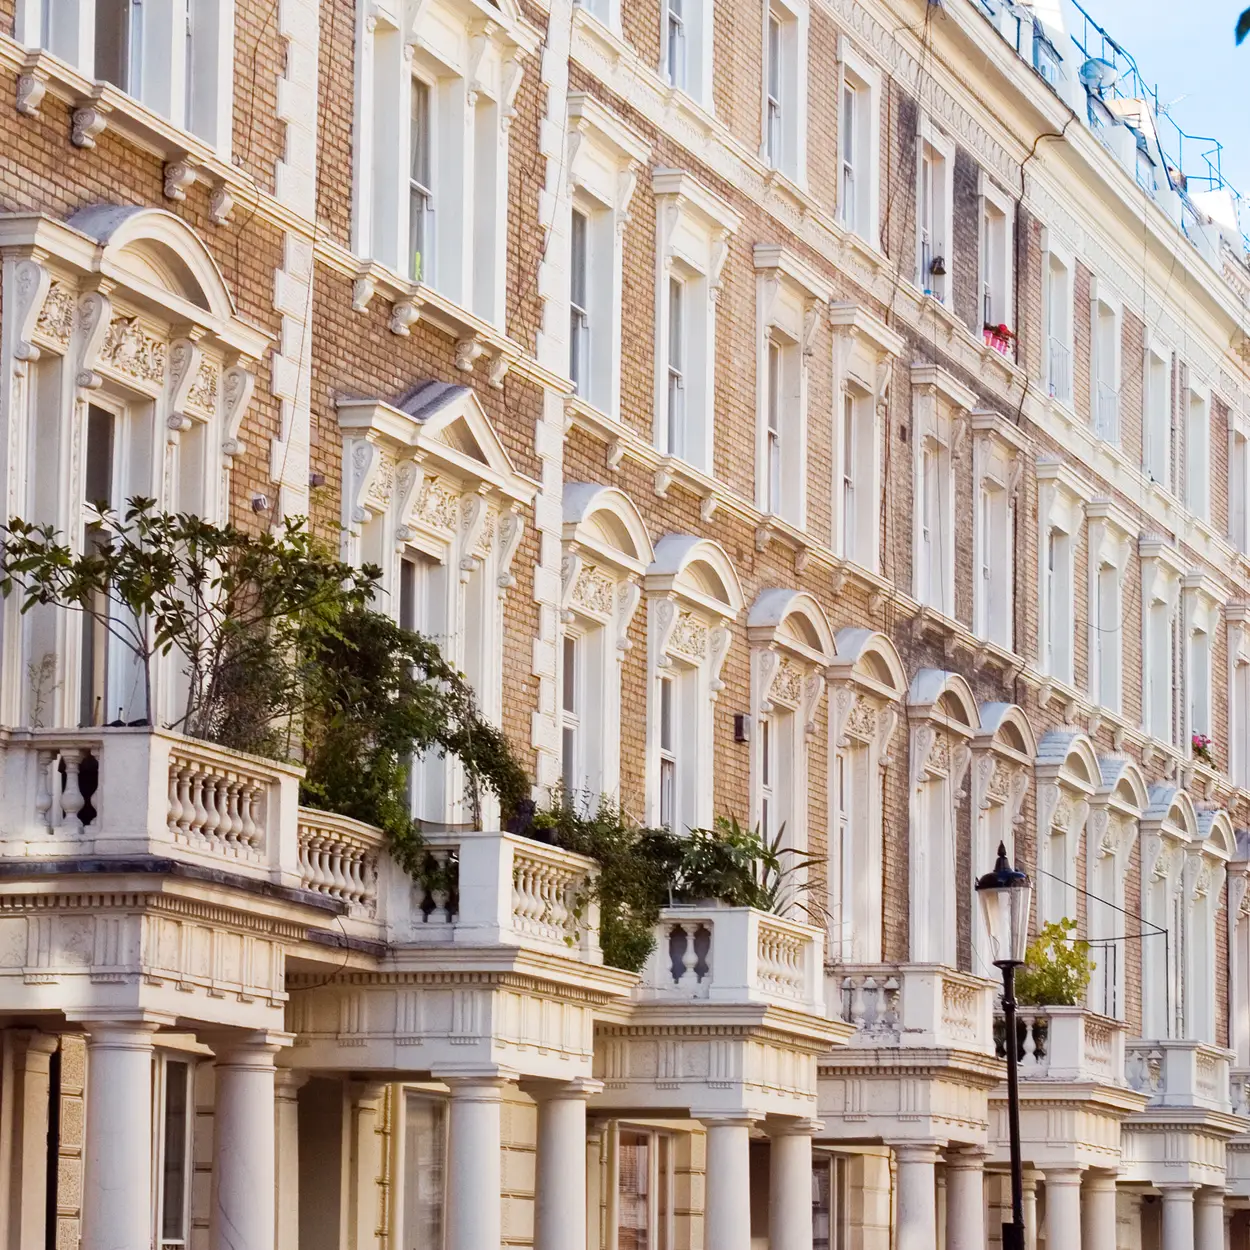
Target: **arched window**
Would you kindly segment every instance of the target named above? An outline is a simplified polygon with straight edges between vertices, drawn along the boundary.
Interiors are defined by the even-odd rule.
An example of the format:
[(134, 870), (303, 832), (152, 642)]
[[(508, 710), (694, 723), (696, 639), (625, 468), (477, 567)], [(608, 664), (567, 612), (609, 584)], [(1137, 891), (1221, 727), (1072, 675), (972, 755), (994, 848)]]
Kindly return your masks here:
[[(3, 226), (5, 313), (0, 330), (0, 370), (12, 382), (0, 389), (0, 425), (9, 432), (0, 457), (0, 475), (11, 515), (54, 526), (79, 551), (102, 539), (98, 504), (121, 510), (136, 494), (156, 499), (158, 508), (191, 512), (219, 522), (228, 518), (230, 465), (242, 449), (241, 425), (253, 392), (255, 363), (270, 347), (269, 337), (239, 318), (218, 267), (201, 239), (185, 222), (164, 210), (98, 205), (77, 212), (63, 224), (35, 215), (6, 218)], [(146, 708), (133, 654), (103, 627), (49, 606), (21, 615), (17, 595), (3, 606), (3, 665), (0, 669), (0, 721), (26, 724), (37, 696), (27, 675), (51, 654), (62, 677), (42, 711), (45, 724), (62, 726), (172, 717), (183, 678), (174, 659), (155, 665), (152, 709)]]
[[(1033, 760), (1036, 750), (1033, 732), (1022, 710), (1014, 704), (990, 703), (980, 705), (981, 729), (973, 741), (972, 785), (972, 850), (970, 867), (972, 883), (994, 865), (998, 844), (1004, 844), (1015, 862), (1015, 830), (1020, 821), (1022, 805), (1032, 778)], [(984, 976), (994, 975), (981, 909), (971, 894), (972, 972)]]
[(1091, 742), (1083, 733), (1058, 728), (1042, 736), (1034, 769), (1037, 788), (1037, 891), (1039, 924), (1055, 923), (1065, 918), (1078, 919), (1078, 858), (1084, 835), (1091, 797), (1101, 782), (1100, 768)]
[(831, 686), (829, 726), (829, 946), (831, 960), (871, 964), (883, 959), (882, 920), (882, 888), (885, 820), (884, 781), (890, 747), (899, 719), (899, 703), (905, 692), (905, 672), (893, 644), (882, 634), (859, 628), (844, 628), (836, 637), (837, 654), (828, 669)]
[(808, 849), (808, 743), (816, 728), (815, 716), (825, 688), (824, 670), (834, 656), (833, 632), (818, 602), (808, 593), (787, 589), (763, 589), (747, 614), (747, 634), (751, 649), (750, 807), (753, 819), (767, 842), (780, 836), (785, 847), (803, 855)]
[(720, 675), (731, 639), (729, 624), (743, 611), (743, 593), (729, 558), (717, 543), (687, 535), (669, 534), (655, 545), (654, 559), (644, 579), (648, 610), (647, 822), (680, 831), (710, 825), (713, 815), (713, 708), (721, 688)]
[[(1126, 937), (1142, 928), (1135, 919), (1126, 925), (1126, 878), (1132, 850), (1138, 836), (1139, 820), (1148, 805), (1148, 791), (1137, 765), (1120, 757), (1100, 757), (1101, 783), (1090, 800), (1086, 848), (1086, 936), (1091, 945), (1095, 966), (1087, 996), (1091, 1010), (1119, 1019), (1126, 1018)], [(1148, 942), (1156, 939), (1142, 938), (1130, 940)]]
[[(377, 399), (342, 400), (337, 408), (343, 436), (343, 545), (345, 558), (354, 563), (372, 562), (382, 566), (382, 605), (400, 624), (437, 641), (446, 658), (469, 677), (485, 715), (497, 721), (502, 713), (503, 598), (513, 582), (510, 567), (523, 530), (522, 510), (532, 501), (533, 485), (518, 475), (474, 392), (465, 386), (425, 380), (393, 405)], [(428, 756), (413, 770), (413, 816), (431, 823), (464, 822), (469, 818), (458, 764), (442, 757)]]
[(571, 483), (564, 488), (562, 635), (560, 662), (562, 780), (566, 793), (592, 809), (600, 796), (619, 797), (620, 745), (620, 665), (630, 645), (628, 634), (641, 594), (641, 578), (655, 556), (644, 523), (632, 501), (620, 490), (594, 483)]
[(1185, 917), (1186, 933), (1181, 974), (1192, 988), (1185, 998), (1185, 1036), (1209, 1044), (1217, 1044), (1216, 1024), (1217, 972), (1216, 916), (1223, 903), (1223, 890), (1228, 864), (1235, 853), (1235, 838), (1228, 813), (1222, 810), (1203, 810), (1197, 814), (1198, 843), (1186, 853), (1184, 884), (1187, 906)]
[(935, 669), (921, 669), (914, 678), (908, 693), (908, 715), (910, 724), (909, 877), (910, 960), (956, 967), (958, 944), (956, 826), (956, 808), (965, 795), (963, 783), (971, 758), (971, 741), (980, 728), (978, 709), (970, 687), (960, 675)]

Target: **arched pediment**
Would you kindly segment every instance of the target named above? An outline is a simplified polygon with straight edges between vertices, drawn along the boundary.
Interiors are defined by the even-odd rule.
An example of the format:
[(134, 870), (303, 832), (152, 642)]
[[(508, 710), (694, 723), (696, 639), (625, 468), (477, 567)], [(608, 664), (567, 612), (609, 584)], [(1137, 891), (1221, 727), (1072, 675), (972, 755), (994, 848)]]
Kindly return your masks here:
[(99, 270), (128, 288), (143, 290), (158, 299), (171, 297), (186, 302), (225, 322), (236, 316), (234, 302), (217, 265), (205, 244), (184, 220), (163, 209), (102, 204), (81, 209), (68, 219), (67, 224), (101, 245), (98, 263)]
[(1039, 771), (1054, 772), (1062, 779), (1091, 794), (1101, 783), (1101, 769), (1092, 743), (1084, 732), (1070, 729), (1054, 729), (1044, 735), (1038, 745), (1036, 766)]
[(943, 720), (949, 724), (962, 729), (971, 736), (980, 729), (979, 713), (974, 695), (966, 680), (957, 673), (928, 668), (917, 671), (909, 689), (907, 700), (910, 715), (913, 719), (931, 717)]
[(880, 632), (858, 627), (847, 627), (838, 631), (835, 641), (837, 655), (830, 669), (839, 676), (852, 678), (874, 689), (883, 696), (894, 700), (902, 698), (907, 688), (905, 669), (894, 645), (888, 637)]
[(632, 500), (620, 489), (596, 483), (579, 482), (567, 484), (564, 490), (563, 538), (565, 542), (574, 544), (640, 575), (654, 561), (654, 550), (642, 517)]
[(1168, 827), (1167, 831), (1192, 840), (1198, 838), (1198, 823), (1197, 814), (1190, 796), (1182, 788), (1168, 784), (1156, 784), (1149, 789), (1149, 805), (1143, 817), (1144, 821)]
[(1128, 814), (1141, 816), (1149, 807), (1149, 791), (1140, 768), (1131, 760), (1120, 756), (1100, 756), (1099, 761), (1101, 776), (1100, 792)]
[(647, 572), (646, 587), (649, 592), (677, 592), (721, 615), (733, 618), (739, 615), (744, 605), (744, 595), (732, 563), (723, 548), (714, 541), (681, 534), (667, 534), (655, 545), (654, 559)]
[(1223, 809), (1212, 809), (1197, 813), (1197, 828), (1199, 837), (1203, 840), (1205, 850), (1225, 861), (1233, 860), (1237, 852), (1236, 837), (1229, 814)]
[(835, 652), (833, 633), (826, 616), (818, 601), (810, 593), (784, 588), (771, 588), (760, 591), (747, 616), (748, 637), (755, 643), (777, 643), (804, 654), (815, 663), (829, 663)]
[(1036, 754), (1036, 743), (1032, 728), (1023, 711), (1018, 705), (1003, 702), (988, 702), (980, 705), (979, 712), (981, 729), (977, 739), (977, 746), (1002, 751), (1030, 763)]

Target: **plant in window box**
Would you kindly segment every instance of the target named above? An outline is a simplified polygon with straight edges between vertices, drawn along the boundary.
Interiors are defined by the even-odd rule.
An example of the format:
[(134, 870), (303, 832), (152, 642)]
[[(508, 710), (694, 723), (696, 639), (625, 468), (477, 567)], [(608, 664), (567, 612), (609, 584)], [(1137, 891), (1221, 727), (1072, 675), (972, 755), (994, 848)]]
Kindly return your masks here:
[(1213, 741), (1207, 734), (1196, 733), (1191, 736), (1191, 750), (1193, 758), (1212, 768), (1216, 767)]
[(983, 329), (984, 342), (1000, 353), (1005, 355), (1009, 353), (1012, 342), (1016, 336), (1004, 322), (996, 325), (987, 323)]

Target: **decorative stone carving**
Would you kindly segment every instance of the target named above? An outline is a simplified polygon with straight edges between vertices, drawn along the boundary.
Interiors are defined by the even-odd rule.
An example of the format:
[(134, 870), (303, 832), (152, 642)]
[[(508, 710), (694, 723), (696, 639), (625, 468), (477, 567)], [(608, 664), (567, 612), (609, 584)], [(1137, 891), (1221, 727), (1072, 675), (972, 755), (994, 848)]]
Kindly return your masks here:
[(370, 480), (367, 491), (367, 500), (379, 510), (384, 510), (389, 507), (393, 492), (395, 476), (395, 460), (390, 456), (382, 452), (378, 459), (377, 469)]
[(574, 582), (572, 596), (573, 602), (579, 607), (590, 612), (602, 615), (610, 615), (613, 609), (615, 582), (596, 567), (584, 567)]
[(53, 282), (49, 290), (38, 318), (36, 329), (39, 334), (63, 346), (68, 344), (73, 329), (76, 294), (69, 285), (63, 282)]
[(844, 734), (848, 738), (853, 738), (865, 743), (871, 743), (876, 736), (878, 729), (878, 711), (874, 703), (860, 696), (855, 701), (847, 717)]
[(700, 661), (707, 655), (709, 638), (708, 628), (689, 613), (683, 612), (679, 615), (669, 640), (668, 649), (694, 661)]
[(164, 170), (164, 197), (177, 202), (185, 201), (187, 189), (194, 185), (197, 176), (195, 167), (187, 160), (166, 163)]
[(441, 481), (430, 478), (424, 483), (417, 505), (417, 512), (422, 521), (443, 530), (455, 532), (458, 525), (459, 515), (459, 497), (451, 488)]
[(218, 392), (218, 373), (215, 365), (210, 361), (202, 360), (187, 395), (186, 403), (188, 407), (198, 410), (210, 415), (216, 412)]
[(97, 107), (83, 107), (74, 111), (72, 118), (71, 143), (77, 147), (91, 149), (96, 146), (95, 139), (105, 128), (107, 120), (107, 112)]
[(146, 382), (159, 384), (164, 382), (167, 356), (167, 346), (144, 331), (137, 318), (116, 317), (112, 320), (105, 335), (101, 356), (102, 361), (117, 371)]
[(769, 692), (770, 701), (777, 701), (793, 707), (799, 704), (802, 695), (803, 675), (799, 667), (788, 660), (782, 660)]

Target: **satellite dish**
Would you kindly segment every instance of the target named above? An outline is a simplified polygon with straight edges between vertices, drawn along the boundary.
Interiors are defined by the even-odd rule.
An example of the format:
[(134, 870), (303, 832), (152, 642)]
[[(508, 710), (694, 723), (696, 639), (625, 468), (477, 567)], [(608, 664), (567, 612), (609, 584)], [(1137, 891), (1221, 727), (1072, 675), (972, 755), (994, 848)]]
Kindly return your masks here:
[(1120, 72), (1114, 65), (1107, 61), (1099, 58), (1090, 58), (1084, 62), (1079, 71), (1079, 79), (1088, 89), (1101, 90), (1114, 84), (1120, 76)]

